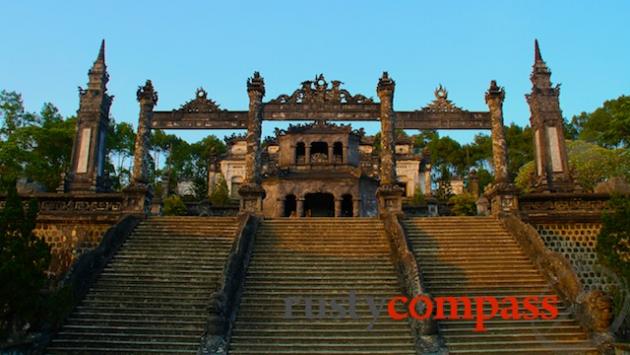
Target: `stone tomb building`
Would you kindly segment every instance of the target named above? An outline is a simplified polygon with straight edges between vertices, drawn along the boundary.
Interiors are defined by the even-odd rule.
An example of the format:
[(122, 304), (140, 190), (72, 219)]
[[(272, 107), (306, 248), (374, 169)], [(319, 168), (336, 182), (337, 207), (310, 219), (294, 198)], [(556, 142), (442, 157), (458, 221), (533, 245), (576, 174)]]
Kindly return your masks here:
[[(379, 182), (380, 159), (374, 145), (374, 137), (364, 135), (363, 130), (353, 130), (350, 125), (340, 125), (317, 120), (309, 124), (291, 125), (285, 130), (276, 130), (275, 136), (265, 142), (261, 158), (262, 186), (265, 191), (262, 214), (267, 217), (320, 217), (331, 216), (344, 217), (375, 216), (377, 212), (376, 192)], [(404, 190), (404, 196), (411, 198), (416, 193), (431, 194), (430, 163), (427, 155), (414, 153), (412, 142), (408, 138), (400, 137), (396, 141), (397, 171), (398, 185)], [(238, 190), (244, 180), (246, 147), (245, 137), (235, 136), (228, 140), (229, 152), (210, 167), (209, 186), (215, 186), (220, 174), (225, 178), (231, 197), (238, 198)]]

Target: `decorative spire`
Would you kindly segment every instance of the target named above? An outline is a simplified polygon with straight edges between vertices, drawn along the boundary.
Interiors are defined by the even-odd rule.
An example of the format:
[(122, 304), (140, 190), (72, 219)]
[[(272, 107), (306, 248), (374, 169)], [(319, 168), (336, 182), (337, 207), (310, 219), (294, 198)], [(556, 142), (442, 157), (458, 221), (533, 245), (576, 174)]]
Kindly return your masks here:
[(100, 62), (104, 63), (105, 61), (105, 39), (102, 39), (102, 40), (99, 52), (97, 57), (96, 62)]
[(88, 72), (89, 80), (88, 89), (106, 91), (106, 85), (109, 79), (109, 76), (107, 72), (107, 67), (105, 63), (105, 40), (103, 39), (96, 59), (92, 67)]
[(265, 93), (265, 87), (264, 80), (258, 71), (255, 71), (252, 77), (247, 79), (247, 91), (250, 92), (258, 92), (262, 94), (263, 97)]
[(535, 62), (544, 62), (544, 60), (542, 58), (539, 46), (538, 40), (536, 38), (535, 40)]
[(551, 77), (551, 71), (550, 71), (542, 57), (538, 41), (539, 40), (535, 39), (535, 61), (533, 65), (533, 69), (530, 78), (534, 86), (543, 89), (549, 89), (551, 86), (550, 75)]

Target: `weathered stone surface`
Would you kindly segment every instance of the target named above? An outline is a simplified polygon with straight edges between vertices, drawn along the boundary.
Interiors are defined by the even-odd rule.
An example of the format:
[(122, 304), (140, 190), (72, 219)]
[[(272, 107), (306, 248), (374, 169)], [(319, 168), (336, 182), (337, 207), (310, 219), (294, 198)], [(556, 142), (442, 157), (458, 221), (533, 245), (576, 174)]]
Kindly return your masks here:
[(559, 103), (560, 85), (552, 86), (550, 79), (551, 73), (541, 56), (537, 40), (535, 46), (535, 60), (532, 73), (530, 78), (533, 84), (531, 94), (525, 95), (531, 111), (530, 123), (534, 134), (535, 157), (536, 163), (535, 182), (533, 188), (534, 192), (572, 192), (575, 188), (569, 167), (563, 128), (563, 119)]
[(140, 104), (140, 109), (137, 132), (135, 142), (133, 167), (131, 183), (134, 184), (146, 185), (148, 181), (149, 151), (151, 127), (151, 123), (153, 112), (153, 106), (157, 103), (158, 99), (157, 93), (154, 89), (151, 81), (147, 80), (144, 86), (138, 88), (137, 93), (137, 99)]

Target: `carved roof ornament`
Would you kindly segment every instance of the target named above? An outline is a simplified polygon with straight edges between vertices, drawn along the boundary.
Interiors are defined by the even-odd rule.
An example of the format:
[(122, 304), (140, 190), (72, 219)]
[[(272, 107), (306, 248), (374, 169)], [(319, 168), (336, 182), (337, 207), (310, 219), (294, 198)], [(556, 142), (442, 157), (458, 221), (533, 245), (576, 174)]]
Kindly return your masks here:
[(422, 111), (431, 112), (460, 112), (465, 111), (460, 108), (454, 105), (448, 98), (448, 92), (441, 84), (434, 90), (435, 100), (428, 105), (422, 109)]
[(182, 111), (188, 113), (199, 113), (216, 112), (221, 110), (214, 100), (207, 98), (207, 92), (201, 87), (196, 90), (195, 98), (189, 101), (180, 107), (177, 111)]
[(372, 99), (360, 94), (352, 95), (346, 90), (339, 87), (344, 83), (338, 80), (332, 80), (330, 87), (323, 74), (315, 75), (314, 80), (308, 80), (301, 83), (301, 87), (295, 91), (290, 95), (283, 94), (272, 100), (268, 103), (281, 104), (369, 104), (373, 103)]

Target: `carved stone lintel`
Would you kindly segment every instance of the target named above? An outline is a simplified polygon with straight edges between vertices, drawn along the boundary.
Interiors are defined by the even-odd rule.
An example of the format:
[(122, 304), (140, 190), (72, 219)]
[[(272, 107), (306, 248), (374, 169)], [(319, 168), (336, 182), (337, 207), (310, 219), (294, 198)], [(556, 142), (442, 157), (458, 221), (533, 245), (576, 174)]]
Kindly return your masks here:
[(368, 98), (362, 95), (352, 95), (346, 90), (341, 88), (342, 82), (337, 80), (332, 80), (330, 89), (328, 83), (325, 79), (323, 74), (319, 74), (312, 80), (308, 80), (301, 83), (301, 87), (295, 91), (290, 95), (281, 95), (268, 102), (272, 104), (310, 104), (314, 105), (335, 104), (368, 104), (373, 103), (371, 98)]

